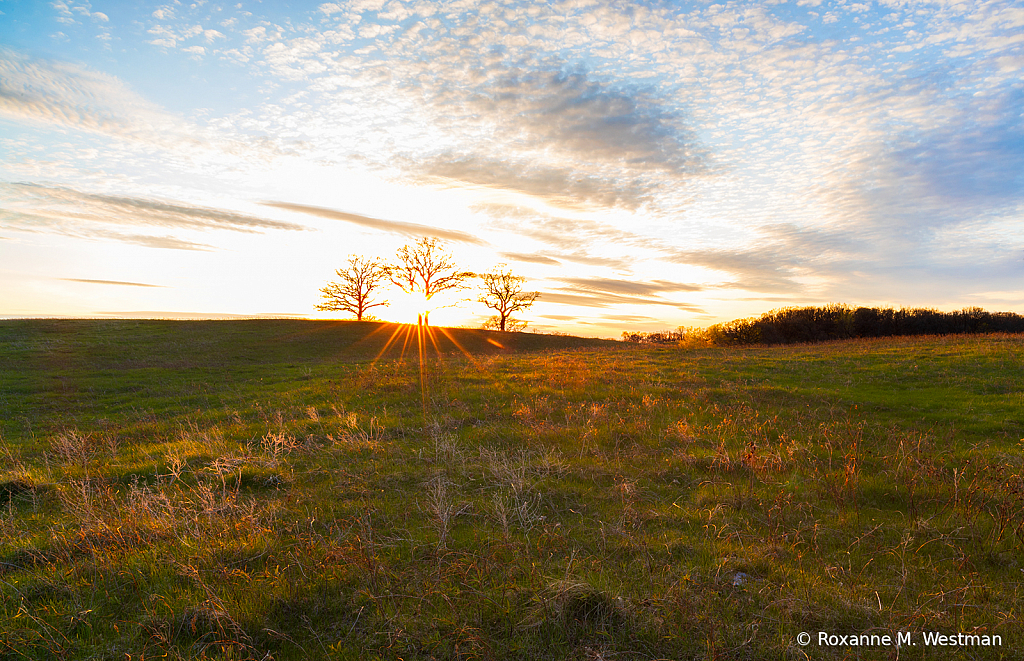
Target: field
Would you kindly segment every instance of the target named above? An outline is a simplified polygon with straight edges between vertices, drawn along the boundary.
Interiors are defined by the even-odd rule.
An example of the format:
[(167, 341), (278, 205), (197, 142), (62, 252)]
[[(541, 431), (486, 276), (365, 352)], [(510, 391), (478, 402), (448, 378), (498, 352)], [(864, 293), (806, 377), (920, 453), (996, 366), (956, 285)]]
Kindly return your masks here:
[[(1002, 335), (859, 340), (772, 348), (678, 349), (562, 337), (449, 330), (426, 342), (427, 360), (417, 361), (419, 341), (401, 336), (386, 346), (397, 326), (301, 321), (0, 321), (0, 659), (1012, 659), (1024, 651), (1024, 336)], [(935, 634), (970, 634), (964, 647), (935, 646)], [(819, 631), (838, 638), (819, 645)]]

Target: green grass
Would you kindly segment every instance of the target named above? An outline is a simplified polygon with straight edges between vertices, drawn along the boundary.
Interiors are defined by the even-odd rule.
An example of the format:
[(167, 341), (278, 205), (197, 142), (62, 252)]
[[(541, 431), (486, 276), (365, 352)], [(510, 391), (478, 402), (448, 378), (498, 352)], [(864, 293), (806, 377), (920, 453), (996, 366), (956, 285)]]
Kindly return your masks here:
[[(1015, 658), (1024, 645), (1020, 622), (1024, 591), (1024, 385), (1020, 336), (905, 338), (769, 348), (679, 350), (562, 337), (449, 330), (420, 369), (414, 340), (385, 347), (396, 325), (287, 321), (199, 322), (0, 321), (0, 659), (248, 658), (253, 659), (816, 659)], [(912, 632), (915, 647), (800, 647), (801, 631), (849, 634)], [(922, 631), (1001, 635), (1003, 646), (954, 651), (923, 646)]]

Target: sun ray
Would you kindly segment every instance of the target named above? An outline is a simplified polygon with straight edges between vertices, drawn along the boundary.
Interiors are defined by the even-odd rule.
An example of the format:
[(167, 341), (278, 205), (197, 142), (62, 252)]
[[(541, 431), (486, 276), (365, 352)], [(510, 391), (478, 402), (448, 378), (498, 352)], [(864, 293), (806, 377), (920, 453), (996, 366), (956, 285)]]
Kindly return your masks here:
[(377, 355), (372, 362), (374, 365), (385, 354), (403, 328), (403, 324), (398, 324), (395, 328), (385, 345)]
[(430, 341), (433, 346), (436, 353), (439, 358), (441, 356), (442, 352), (436, 340), (436, 334), (433, 327), (425, 324), (424, 327), (426, 336)]
[(400, 360), (404, 360), (405, 353), (413, 334), (413, 327), (409, 324), (405, 324), (406, 332), (404, 338), (400, 355)]
[(449, 333), (446, 328), (440, 327), (437, 329), (458, 349), (478, 370), (482, 369), (481, 365), (476, 360), (456, 339), (453, 334)]
[[(378, 327), (368, 333), (363, 337), (351, 345), (355, 346), (368, 340), (378, 333), (386, 332), (391, 327), (395, 325), (395, 324), (388, 322), (379, 322)], [(337, 323), (352, 323), (351, 320)], [(392, 330), (392, 334), (396, 331)]]
[(421, 397), (421, 408), (424, 427), (427, 425), (427, 420), (426, 365), (424, 358), (425, 341), (423, 336), (424, 334), (424, 327), (421, 320), (417, 325), (417, 342), (419, 358), (420, 385)]

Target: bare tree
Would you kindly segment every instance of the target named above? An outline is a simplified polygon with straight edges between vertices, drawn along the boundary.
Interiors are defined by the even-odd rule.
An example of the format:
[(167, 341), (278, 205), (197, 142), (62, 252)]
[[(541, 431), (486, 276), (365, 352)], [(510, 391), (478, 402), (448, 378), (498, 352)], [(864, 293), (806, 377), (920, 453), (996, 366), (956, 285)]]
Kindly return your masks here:
[(498, 313), (484, 325), (502, 331), (522, 330), (526, 326), (525, 322), (514, 319), (511, 314), (530, 308), (541, 293), (537, 292), (525, 292), (521, 290), (526, 280), (523, 276), (514, 275), (505, 264), (500, 264), (490, 273), (482, 274), (484, 291), (477, 300)]
[(355, 255), (349, 255), (349, 266), (345, 269), (339, 269), (335, 272), (341, 280), (330, 282), (320, 290), (324, 301), (316, 306), (317, 310), (350, 312), (356, 316), (357, 320), (362, 321), (368, 310), (372, 308), (387, 305), (388, 301), (375, 302), (373, 298), (375, 293), (388, 278), (388, 268), (376, 258), (370, 259)]
[(460, 271), (442, 242), (435, 238), (424, 237), (411, 246), (405, 245), (396, 252), (397, 262), (388, 267), (388, 277), (393, 284), (408, 294), (419, 292), (428, 301), (438, 293), (461, 288), (466, 280), (474, 276), (472, 272)]

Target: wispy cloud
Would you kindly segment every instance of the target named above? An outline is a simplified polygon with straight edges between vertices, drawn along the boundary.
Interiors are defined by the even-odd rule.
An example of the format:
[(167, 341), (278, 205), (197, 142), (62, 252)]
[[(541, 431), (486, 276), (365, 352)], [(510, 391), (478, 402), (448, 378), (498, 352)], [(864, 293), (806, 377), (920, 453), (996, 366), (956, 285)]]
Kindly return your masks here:
[(657, 321), (656, 317), (652, 317), (643, 315), (603, 315), (599, 318), (603, 320), (623, 322), (646, 322)]
[(179, 140), (185, 133), (180, 120), (139, 96), (121, 81), (110, 75), (66, 62), (38, 59), (0, 46), (0, 115), (12, 120), (67, 127), (145, 143), (169, 143)]
[(156, 226), (210, 230), (219, 229), (255, 233), (271, 230), (301, 231), (310, 229), (298, 224), (262, 218), (245, 214), (185, 203), (145, 198), (85, 192), (69, 188), (26, 183), (0, 183), (0, 199), (4, 200), (7, 213), (16, 212), (23, 207), (31, 209), (34, 215), (55, 220), (73, 219), (122, 225)]
[(111, 239), (143, 246), (187, 250), (210, 250), (212, 246), (173, 236), (156, 236), (125, 232), (118, 227), (155, 227), (185, 230), (226, 230), (235, 232), (258, 233), (275, 230), (299, 231), (309, 229), (301, 225), (196, 205), (144, 198), (83, 192), (75, 189), (34, 184), (0, 182), (0, 200), (4, 201), (0, 213), (0, 227), (26, 232), (53, 233), (96, 239)]
[(564, 262), (569, 262), (591, 266), (608, 268), (620, 270), (628, 269), (636, 264), (636, 261), (623, 257), (606, 257), (598, 255), (586, 250), (581, 250), (574, 252), (551, 252), (545, 253), (549, 256)]
[(698, 250), (694, 251), (674, 250), (665, 255), (665, 261), (694, 266), (698, 266), (731, 275), (735, 279), (725, 285), (731, 288), (768, 292), (799, 291), (803, 287), (794, 280), (799, 262), (794, 256), (786, 254), (772, 247), (758, 250)]
[(167, 235), (159, 236), (129, 233), (88, 225), (54, 223), (48, 218), (26, 214), (18, 214), (10, 217), (0, 210), (0, 223), (6, 218), (13, 221), (10, 229), (31, 234), (53, 234), (90, 240), (108, 240), (152, 248), (207, 252), (217, 250), (211, 245), (190, 241)]
[(564, 254), (572, 254), (572, 247), (589, 248), (598, 243), (614, 243), (621, 246), (650, 245), (651, 238), (608, 224), (582, 218), (570, 218), (550, 215), (520, 206), (501, 204), (479, 204), (474, 206), (473, 210), (486, 214), (491, 217), (490, 227), (503, 230), (547, 244), (558, 249)]
[(600, 297), (583, 295), (577, 295), (546, 291), (542, 291), (540, 300), (547, 303), (552, 303), (568, 305), (587, 308), (607, 308), (613, 305), (615, 301), (604, 299)]
[(611, 305), (630, 304), (671, 306), (680, 310), (695, 311), (699, 308), (691, 304), (668, 300), (659, 296), (660, 293), (700, 291), (701, 287), (688, 284), (665, 281), (641, 281), (601, 278), (554, 278), (571, 286), (553, 292), (544, 292), (540, 300), (550, 302), (558, 302), (589, 307), (607, 307)]
[(124, 311), (98, 311), (92, 314), (100, 316), (127, 319), (188, 319), (205, 320), (258, 319), (272, 319), (305, 318), (303, 313), (264, 313), (242, 314), (199, 312), (165, 311), (146, 311), (126, 310)]
[(471, 234), (458, 230), (445, 229), (431, 226), (408, 222), (387, 220), (315, 206), (282, 202), (269, 201), (260, 203), (265, 206), (312, 215), (314, 216), (347, 222), (383, 231), (414, 237), (428, 236), (437, 238), (478, 245), (488, 245), (485, 241)]
[(76, 234), (72, 231), (63, 231), (62, 233), (90, 238), (111, 239), (126, 243), (152, 248), (206, 252), (216, 250), (215, 246), (186, 240), (171, 236), (158, 236), (134, 234), (127, 234), (93, 229)]
[(74, 282), (90, 284), (95, 284), (152, 288), (165, 288), (165, 286), (125, 281), (118, 281), (95, 279), (67, 278), (62, 278), (58, 280), (69, 282)]
[(692, 292), (699, 291), (704, 288), (696, 285), (659, 280), (646, 282), (642, 281), (621, 280), (602, 278), (555, 278), (560, 281), (572, 285), (574, 289), (597, 292), (632, 295), (648, 296), (663, 292)]
[(118, 77), (76, 63), (40, 58), (0, 46), (0, 117), (28, 127), (61, 132), (76, 131), (57, 147), (27, 140), (19, 144), (19, 151), (31, 148), (61, 152), (79, 168), (86, 161), (95, 169), (98, 159), (105, 160), (108, 168), (116, 171), (131, 163), (140, 171), (159, 169), (165, 177), (171, 172), (203, 173), (207, 177), (250, 167), (264, 167), (270, 159), (295, 154), (296, 142), (280, 136), (256, 135), (250, 130), (236, 132), (177, 115), (146, 99)]
[(567, 165), (551, 166), (527, 159), (516, 161), (495, 158), (487, 154), (471, 154), (448, 152), (405, 163), (405, 167), (422, 182), (448, 187), (457, 186), (485, 187), (495, 190), (521, 194), (540, 199), (551, 205), (568, 209), (587, 210), (597, 207), (613, 207), (620, 206), (634, 209), (652, 197), (641, 183), (602, 177)]
[(523, 253), (503, 252), (500, 256), (511, 261), (557, 266), (561, 264), (558, 260), (539, 254), (529, 254)]
[(638, 305), (652, 305), (667, 306), (686, 311), (699, 311), (699, 307), (689, 304), (657, 298), (606, 293), (592, 293), (586, 290), (565, 289), (557, 291), (542, 291), (539, 300), (543, 302), (564, 304), (583, 307), (604, 308), (625, 304)]
[[(819, 260), (830, 260), (838, 271), (837, 254), (850, 252), (852, 240), (849, 234), (836, 230), (807, 229), (782, 224), (761, 228), (759, 247), (730, 250), (711, 248), (696, 250), (679, 249), (668, 237), (653, 238), (609, 224), (586, 219), (557, 217), (514, 205), (487, 204), (475, 206), (475, 210), (491, 216), (491, 226), (559, 248), (538, 253), (546, 258), (586, 265), (627, 270), (635, 263), (634, 259), (611, 256), (624, 250), (649, 253), (649, 259), (699, 267), (720, 273), (724, 279), (717, 287), (741, 288), (756, 291), (798, 291), (801, 287), (796, 280), (799, 265)], [(580, 290), (624, 294), (651, 295), (659, 292), (682, 291), (701, 291), (705, 286), (657, 280), (647, 282), (593, 278), (561, 279)], [(564, 249), (576, 246), (580, 248), (571, 252)]]
[(983, 108), (982, 122), (977, 117), (969, 124), (962, 120), (915, 135), (911, 143), (896, 150), (891, 156), (890, 172), (898, 178), (891, 184), (900, 187), (913, 181), (921, 196), (939, 199), (943, 204), (968, 209), (1018, 203), (1024, 195), (1024, 115), (1019, 111), (1024, 105), (1024, 91), (1015, 90)]

